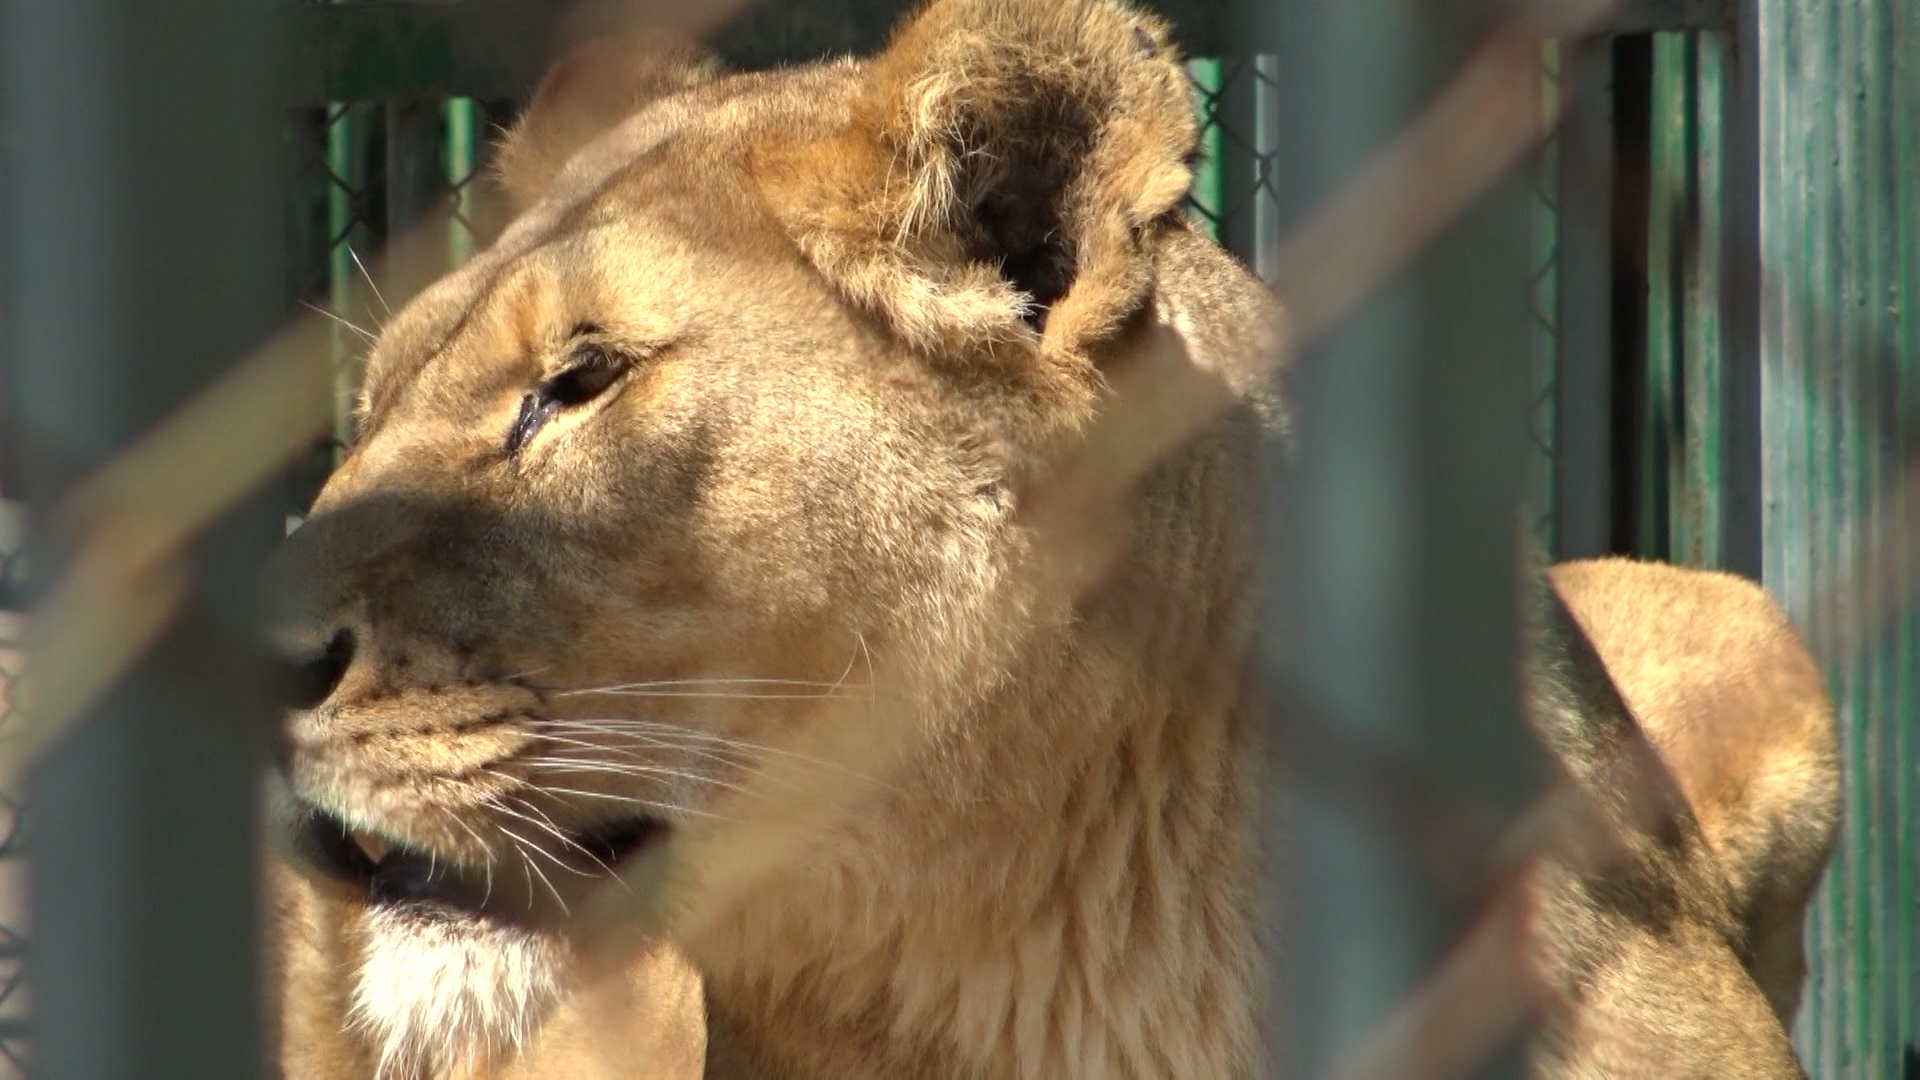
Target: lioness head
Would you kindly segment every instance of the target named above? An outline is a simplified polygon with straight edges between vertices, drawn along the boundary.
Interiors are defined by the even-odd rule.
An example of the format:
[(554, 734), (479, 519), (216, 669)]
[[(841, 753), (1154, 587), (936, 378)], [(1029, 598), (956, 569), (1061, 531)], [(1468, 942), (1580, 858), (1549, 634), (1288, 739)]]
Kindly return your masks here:
[[(1116, 510), (1117, 562), (1092, 588), (1062, 588), (1034, 551), (1033, 502), (1111, 408), (1111, 380), (1140, 364), (1204, 369), (1243, 389), (1269, 314), (1263, 290), (1180, 216), (1197, 135), (1187, 82), (1162, 24), (1114, 3), (942, 0), (909, 20), (879, 57), (731, 77), (682, 52), (613, 44), (585, 51), (556, 69), (501, 156), (522, 212), (495, 244), (394, 314), (367, 363), (357, 443), (285, 550), (277, 575), (289, 604), (279, 638), (310, 674), (310, 696), (288, 720), (284, 808), (294, 847), (325, 883), (355, 951), (353, 1006), (390, 1065), (482, 1051), (514, 1041), (566, 985), (584, 911), (675, 932), (723, 983), (778, 982), (816, 960), (796, 919), (815, 918), (855, 962), (944, 926), (940, 911), (901, 932), (911, 888), (1014, 920), (1052, 894), (1064, 859), (1045, 838), (1036, 868), (1015, 867), (1032, 820), (1084, 831), (1118, 812), (1131, 829), (1242, 872), (1234, 702), (1247, 563), (1238, 516), (1253, 426), (1238, 412), (1156, 467)], [(1199, 923), (1114, 945), (1190, 958), (1158, 988), (1225, 1017), (1194, 1028), (1219, 1053), (1245, 1056), (1249, 1003), (1196, 985), (1252, 961), (1195, 971), (1187, 933), (1243, 953), (1245, 936), (1229, 929), (1250, 890), (1209, 886), (1233, 912), (1208, 917), (1163, 873), (1150, 896), (1114, 902), (1135, 918)], [(892, 993), (994, 1043), (988, 1012), (874, 975)], [(1150, 776), (1163, 749), (1200, 781)], [(1145, 784), (1144, 818), (1106, 806)]]

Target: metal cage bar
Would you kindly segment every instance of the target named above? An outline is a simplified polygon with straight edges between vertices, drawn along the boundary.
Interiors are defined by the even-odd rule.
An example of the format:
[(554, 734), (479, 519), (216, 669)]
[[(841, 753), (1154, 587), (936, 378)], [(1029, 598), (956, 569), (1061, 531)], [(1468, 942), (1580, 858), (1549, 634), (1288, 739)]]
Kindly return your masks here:
[[(1916, 796), (1920, 796), (1920, 692), (1920, 622), (1910, 605), (1916, 594), (1913, 405), (1920, 400), (1920, 7), (1872, 0), (1747, 0), (1751, 18), (1741, 44), (1753, 58), (1758, 120), (1758, 200), (1761, 399), (1764, 405), (1765, 580), (1803, 628), (1823, 661), (1840, 711), (1846, 814), (1838, 850), (1808, 927), (1809, 978), (1797, 1032), (1809, 1072), (1820, 1078), (1920, 1076), (1920, 951), (1915, 932), (1920, 853), (1914, 833)], [(1893, 554), (1903, 566), (1893, 573), (1860, 573), (1861, 564)]]
[[(1324, 345), (1297, 360), (1298, 470), (1275, 465), (1282, 482), (1269, 572), (1285, 655), (1269, 656), (1264, 669), (1285, 687), (1272, 718), (1291, 783), (1280, 835), (1286, 860), (1272, 889), (1283, 908), (1286, 946), (1275, 997), (1290, 1007), (1281, 1075), (1318, 1077), (1359, 1043), (1457, 941), (1485, 897), (1436, 878), (1432, 835), (1416, 837), (1315, 765), (1322, 741), (1352, 747), (1437, 790), (1476, 792), (1497, 814), (1515, 815), (1545, 780), (1545, 761), (1521, 722), (1517, 678), (1521, 501), (1531, 386), (1529, 189), (1518, 175), (1508, 178), (1438, 239), (1404, 278), (1358, 310)], [(1389, 0), (1350, 0), (1339, 4), (1272, 5), (1257, 40), (1278, 55), (1279, 212), (1283, 221), (1309, 211), (1412, 118), (1469, 52), (1489, 12), (1471, 3), (1404, 6)], [(1492, 847), (1493, 836), (1475, 835), (1436, 857), (1472, 867)], [(1521, 1076), (1517, 1043), (1477, 1076)]]
[[(284, 313), (280, 155), (280, 38), (268, 6), (231, 0), (179, 0), (165, 4), (17, 0), (7, 6), (0, 66), (9, 141), (5, 429), (36, 508), (50, 507), (81, 476), (118, 453), (262, 337)], [(52, 1080), (255, 1078), (266, 1072), (256, 967), (259, 936), (258, 753), (268, 729), (264, 671), (245, 659), (254, 654), (247, 573), (279, 530), (269, 503), (257, 504), (206, 534), (194, 553), (192, 599), (158, 644), (40, 765), (33, 777), (35, 856), (31, 875), (36, 1076)], [(34, 586), (56, 578), (77, 535), (40, 535)]]

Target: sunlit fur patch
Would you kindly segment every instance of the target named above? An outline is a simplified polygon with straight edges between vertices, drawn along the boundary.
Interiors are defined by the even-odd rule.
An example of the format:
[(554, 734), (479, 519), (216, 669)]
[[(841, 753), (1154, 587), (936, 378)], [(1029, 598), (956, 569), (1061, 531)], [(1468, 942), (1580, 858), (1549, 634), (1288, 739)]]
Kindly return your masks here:
[(467, 919), (442, 919), (400, 909), (380, 907), (366, 911), (361, 965), (353, 986), (352, 1021), (378, 1051), (378, 1080), (404, 1080), (476, 1067), (524, 1043), (563, 991), (564, 949), (559, 943), (523, 929)]

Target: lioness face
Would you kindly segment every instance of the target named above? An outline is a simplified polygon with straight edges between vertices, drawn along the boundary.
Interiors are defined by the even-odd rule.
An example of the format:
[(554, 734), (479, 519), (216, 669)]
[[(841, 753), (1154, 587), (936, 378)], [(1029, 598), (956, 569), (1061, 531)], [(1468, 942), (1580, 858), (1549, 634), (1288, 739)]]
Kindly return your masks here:
[[(393, 318), (369, 363), (361, 438), (284, 555), (300, 608), (287, 643), (312, 658), (314, 701), (291, 721), (288, 772), (300, 847), (328, 872), (369, 893), (389, 921), (412, 911), (442, 927), (477, 918), (525, 927), (550, 923), (632, 859), (674, 863), (674, 849), (728, 828), (759, 788), (820, 780), (844, 788), (849, 768), (797, 765), (796, 754), (832, 755), (804, 735), (830, 704), (842, 725), (912, 728), (930, 711), (892, 695), (883, 711), (873, 677), (900, 658), (922, 688), (969, 631), (969, 602), (986, 603), (1006, 539), (1005, 463), (979, 428), (994, 391), (938, 371), (847, 312), (757, 202), (739, 168), (681, 151), (712, 145), (697, 128), (635, 161), (578, 204), (524, 224), (491, 255), (436, 287)], [(848, 745), (886, 740), (878, 730), (837, 737)]]
[[(993, 684), (1034, 626), (1066, 614), (1015, 569), (1026, 547), (1013, 494), (1090, 414), (1101, 380), (1082, 335), (1135, 334), (1147, 279), (1135, 251), (1184, 193), (1193, 125), (1182, 76), (1155, 27), (1117, 21), (1088, 28), (1142, 83), (1124, 95), (1098, 80), (1066, 88), (1116, 116), (1147, 96), (1157, 105), (1125, 133), (1157, 154), (1107, 186), (1038, 157), (1033, 169), (972, 177), (973, 164), (1047, 153), (1028, 108), (958, 124), (919, 69), (939, 27), (901, 41), (888, 68), (850, 63), (727, 79), (653, 79), (682, 89), (636, 111), (621, 93), (586, 94), (632, 114), (606, 131), (569, 112), (580, 71), (555, 77), (505, 156), (533, 202), (492, 248), (394, 314), (368, 361), (357, 443), (278, 562), (282, 643), (309, 671), (310, 696), (288, 720), (283, 809), (294, 850), (352, 909), (363, 969), (355, 1004), (398, 1055), (412, 1039), (510, 1039), (560, 988), (580, 912), (616, 906), (629, 921), (682, 928), (748, 897), (757, 871), (807, 851), (833, 817), (854, 808), (892, 757), (929, 746)], [(993, 139), (1003, 118), (1008, 141), (999, 154), (953, 153), (926, 140)], [(1009, 176), (1037, 176), (1061, 190), (992, 190)], [(967, 224), (932, 198), (971, 200)], [(1071, 111), (1039, 115), (1051, 140)]]

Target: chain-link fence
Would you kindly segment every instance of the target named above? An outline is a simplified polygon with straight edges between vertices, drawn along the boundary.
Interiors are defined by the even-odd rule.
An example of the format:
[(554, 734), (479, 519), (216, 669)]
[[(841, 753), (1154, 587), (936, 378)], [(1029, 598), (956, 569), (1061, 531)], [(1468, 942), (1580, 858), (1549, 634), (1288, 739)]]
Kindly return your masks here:
[[(1550, 136), (1542, 147), (1531, 172), (1530, 269), (1528, 284), (1534, 354), (1526, 496), (1535, 539), (1543, 551), (1556, 551), (1554, 491), (1556, 444), (1555, 409), (1560, 321), (1559, 298), (1559, 245), (1560, 225), (1559, 148), (1557, 138)], [(1561, 109), (1560, 47), (1551, 43), (1543, 50), (1541, 66), (1541, 105), (1543, 116), (1552, 119)]]
[(303, 110), (290, 128), (296, 163), (289, 203), (291, 266), (288, 289), (295, 302), (323, 308), (332, 322), (332, 364), (336, 406), (334, 428), (290, 474), (287, 494), (289, 526), (298, 520), (352, 438), (352, 405), (364, 356), (392, 308), (376, 282), (372, 266), (387, 241), (424, 219), (441, 222), (447, 267), (455, 266), (475, 250), (479, 227), (477, 216), (488, 153), (512, 110), (511, 105), (452, 98), (427, 104), (336, 102)]

